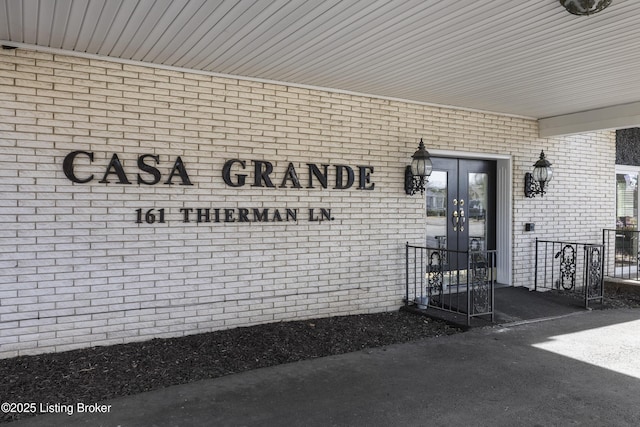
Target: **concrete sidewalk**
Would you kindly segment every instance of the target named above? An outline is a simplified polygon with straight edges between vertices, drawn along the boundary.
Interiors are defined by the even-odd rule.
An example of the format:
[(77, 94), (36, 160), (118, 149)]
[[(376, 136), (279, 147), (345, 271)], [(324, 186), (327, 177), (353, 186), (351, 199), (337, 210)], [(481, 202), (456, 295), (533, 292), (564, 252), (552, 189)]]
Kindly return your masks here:
[(107, 414), (42, 415), (10, 424), (16, 426), (383, 426), (411, 425), (420, 426), (472, 425), (477, 426), (639, 426), (640, 420), (640, 310), (627, 309), (578, 312), (554, 319), (472, 330), (466, 333), (284, 365), (173, 387), (110, 401), (111, 408)]

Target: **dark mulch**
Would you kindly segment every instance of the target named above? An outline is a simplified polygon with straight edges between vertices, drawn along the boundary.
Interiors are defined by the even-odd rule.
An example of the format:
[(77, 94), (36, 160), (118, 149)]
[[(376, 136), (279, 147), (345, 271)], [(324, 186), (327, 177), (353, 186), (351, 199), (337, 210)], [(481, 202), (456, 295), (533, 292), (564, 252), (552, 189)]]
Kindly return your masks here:
[(610, 289), (605, 291), (604, 304), (605, 308), (640, 308), (640, 291), (632, 287), (633, 290), (617, 289)]
[[(96, 402), (174, 385), (223, 376), (253, 369), (387, 345), (460, 332), (460, 330), (443, 322), (404, 312), (392, 312), (377, 314), (333, 317), (304, 321), (274, 323), (169, 339), (155, 339), (150, 341), (15, 358), (0, 360), (0, 377), (2, 382), (0, 401), (72, 404), (79, 402)], [(7, 414), (0, 413), (0, 423), (29, 415)]]
[[(630, 308), (640, 308), (640, 291), (634, 291), (618, 288), (613, 289), (606, 289), (602, 304), (597, 303), (593, 303), (592, 307), (596, 309), (607, 309)], [(569, 291), (557, 290), (555, 292), (561, 295), (576, 299), (578, 301), (582, 304), (584, 300), (584, 294)]]

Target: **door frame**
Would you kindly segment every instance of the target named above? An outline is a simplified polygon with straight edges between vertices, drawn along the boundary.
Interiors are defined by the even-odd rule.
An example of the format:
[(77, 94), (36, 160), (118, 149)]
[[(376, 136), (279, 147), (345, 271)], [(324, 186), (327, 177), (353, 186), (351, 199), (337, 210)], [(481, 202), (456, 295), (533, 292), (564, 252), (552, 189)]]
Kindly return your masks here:
[(430, 155), (437, 157), (446, 157), (463, 159), (491, 160), (496, 162), (496, 244), (497, 282), (502, 285), (513, 286), (512, 267), (513, 243), (513, 224), (512, 220), (513, 204), (513, 163), (511, 155), (492, 153), (462, 152), (458, 151), (433, 149), (429, 148)]

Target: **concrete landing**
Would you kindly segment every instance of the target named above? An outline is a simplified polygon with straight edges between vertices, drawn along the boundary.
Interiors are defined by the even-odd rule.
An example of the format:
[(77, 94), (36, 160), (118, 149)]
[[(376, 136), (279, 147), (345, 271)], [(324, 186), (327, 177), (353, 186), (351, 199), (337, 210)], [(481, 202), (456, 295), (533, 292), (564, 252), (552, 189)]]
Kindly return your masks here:
[(586, 311), (583, 301), (572, 298), (548, 292), (535, 292), (523, 287), (504, 287), (495, 289), (495, 323), (502, 324), (514, 322), (519, 322), (563, 316), (578, 312)]
[[(500, 287), (495, 289), (494, 300), (495, 313), (493, 324), (489, 316), (481, 316), (472, 318), (470, 327), (473, 328), (504, 324), (523, 322), (560, 317), (586, 311), (583, 301), (578, 299), (547, 292), (535, 292), (523, 287)], [(443, 320), (466, 329), (467, 325), (467, 317), (463, 314), (457, 314), (432, 308), (421, 310), (414, 307), (403, 308), (403, 309), (430, 317)]]

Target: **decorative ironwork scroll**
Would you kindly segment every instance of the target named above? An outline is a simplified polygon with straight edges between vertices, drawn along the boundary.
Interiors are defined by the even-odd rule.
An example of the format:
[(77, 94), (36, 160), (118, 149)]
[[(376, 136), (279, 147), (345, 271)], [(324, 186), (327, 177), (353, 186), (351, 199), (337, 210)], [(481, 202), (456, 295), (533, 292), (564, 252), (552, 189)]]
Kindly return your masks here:
[(596, 246), (585, 247), (587, 263), (586, 268), (586, 292), (588, 298), (597, 297), (603, 297), (603, 254), (600, 247)]
[(444, 255), (443, 251), (433, 251), (429, 257), (428, 274), (428, 289), (429, 301), (438, 304), (443, 292), (443, 275)]
[(573, 245), (567, 244), (555, 255), (555, 259), (560, 257), (560, 284), (564, 290), (570, 290), (575, 287), (576, 269), (576, 251)]
[(470, 253), (471, 267), (471, 280), (470, 285), (472, 294), (473, 310), (473, 314), (487, 313), (491, 311), (489, 277), (488, 278), (487, 259), (484, 253), (478, 251)]

